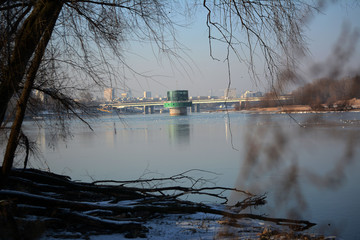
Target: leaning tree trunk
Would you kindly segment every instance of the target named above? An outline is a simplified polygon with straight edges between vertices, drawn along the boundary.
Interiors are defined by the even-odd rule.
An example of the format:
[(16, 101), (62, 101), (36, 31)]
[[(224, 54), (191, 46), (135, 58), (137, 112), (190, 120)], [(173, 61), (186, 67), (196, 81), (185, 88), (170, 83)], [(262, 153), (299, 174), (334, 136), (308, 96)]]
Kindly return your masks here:
[[(15, 119), (12, 125), (11, 131), (5, 153), (3, 162), (2, 171), (3, 176), (8, 176), (10, 172), (12, 167), (16, 149), (18, 145), (18, 142), (21, 130), (21, 126), (23, 121), (29, 97), (32, 90), (35, 77), (39, 67), (47, 45), (49, 41), (57, 19), (62, 7), (62, 3), (61, 3), (54, 6), (50, 4), (54, 8), (50, 8), (53, 13), (46, 23), (46, 27), (37, 47), (35, 51), (35, 54), (27, 73), (25, 84), (20, 97), (17, 103)], [(43, 7), (48, 9), (48, 5)]]
[(17, 32), (14, 47), (12, 51), (11, 57), (7, 67), (3, 73), (3, 79), (0, 85), (0, 127), (4, 120), (8, 104), (14, 93), (17, 91), (26, 71), (29, 61), (34, 54), (42, 36), (44, 35), (45, 30), (48, 26), (48, 23), (52, 20), (54, 16), (58, 17), (59, 8), (61, 9), (63, 5), (62, 1), (54, 0), (44, 0), (40, 1), (37, 0), (33, 10), (29, 16), (24, 22), (20, 30)]

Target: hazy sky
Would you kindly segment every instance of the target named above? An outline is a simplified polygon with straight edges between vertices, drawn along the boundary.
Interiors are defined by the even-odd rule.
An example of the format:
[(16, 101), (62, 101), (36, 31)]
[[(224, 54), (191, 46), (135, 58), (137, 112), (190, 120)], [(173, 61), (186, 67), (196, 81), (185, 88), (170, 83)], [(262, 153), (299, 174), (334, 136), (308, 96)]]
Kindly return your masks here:
[[(151, 76), (153, 78), (145, 78), (128, 73), (120, 77), (122, 82), (125, 78), (125, 84), (117, 87), (121, 88), (125, 85), (131, 89), (133, 96), (142, 96), (144, 91), (151, 91), (153, 96), (159, 95), (164, 96), (167, 90), (180, 89), (188, 89), (191, 96), (206, 95), (215, 95), (222, 96), (228, 84), (228, 76), (227, 65), (224, 61), (213, 61), (209, 55), (208, 34), (206, 24), (206, 12), (201, 10), (188, 27), (179, 29), (177, 40), (186, 48), (183, 55), (186, 60), (178, 62), (173, 58), (174, 62), (170, 62), (167, 57), (163, 56), (156, 58), (153, 53), (156, 49), (147, 44), (133, 44), (125, 55), (128, 63), (138, 72)], [(360, 32), (360, 5), (355, 1), (351, 3), (345, 1), (334, 4), (330, 4), (310, 20), (305, 32), (307, 38), (310, 55), (305, 59), (299, 58), (301, 65), (301, 72), (305, 81), (333, 74), (331, 70), (336, 66), (341, 66), (344, 70), (341, 74), (354, 75), (360, 68), (359, 44), (353, 44), (348, 38), (356, 31)], [(236, 88), (239, 95), (247, 90), (258, 91), (263, 91), (267, 89), (269, 83), (260, 75), (260, 82), (256, 83), (250, 77), (247, 66), (238, 62), (234, 57), (231, 67), (232, 88)], [(218, 54), (219, 59), (224, 60), (224, 55)], [(334, 54), (334, 48), (342, 54)], [(259, 74), (264, 67), (258, 66)], [(352, 55), (347, 58), (342, 55)]]

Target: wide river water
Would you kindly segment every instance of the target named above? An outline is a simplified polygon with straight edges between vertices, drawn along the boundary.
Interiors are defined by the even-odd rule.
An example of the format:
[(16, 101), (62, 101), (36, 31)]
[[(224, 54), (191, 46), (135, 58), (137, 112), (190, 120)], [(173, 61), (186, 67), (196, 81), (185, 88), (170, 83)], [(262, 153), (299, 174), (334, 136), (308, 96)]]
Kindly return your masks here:
[[(291, 117), (285, 114), (257, 114), (234, 112), (218, 112), (214, 113), (192, 113), (186, 116), (171, 117), (167, 114), (107, 116), (89, 120), (93, 131), (79, 121), (70, 121), (71, 138), (66, 141), (61, 141), (61, 136), (49, 132), (57, 126), (53, 123), (27, 121), (24, 125), (24, 131), (38, 146), (39, 157), (31, 160), (31, 167), (49, 169), (54, 172), (68, 175), (74, 180), (88, 181), (109, 179), (118, 180), (159, 177), (167, 177), (193, 169), (204, 170), (188, 172), (191, 176), (208, 180), (208, 185), (240, 188), (258, 194), (267, 194), (268, 203), (255, 211), (273, 217), (285, 217), (305, 219), (317, 223), (317, 226), (309, 231), (339, 236), (344, 239), (360, 239), (360, 121), (360, 112), (291, 114)], [(235, 194), (230, 194), (230, 202), (234, 203), (242, 197)]]

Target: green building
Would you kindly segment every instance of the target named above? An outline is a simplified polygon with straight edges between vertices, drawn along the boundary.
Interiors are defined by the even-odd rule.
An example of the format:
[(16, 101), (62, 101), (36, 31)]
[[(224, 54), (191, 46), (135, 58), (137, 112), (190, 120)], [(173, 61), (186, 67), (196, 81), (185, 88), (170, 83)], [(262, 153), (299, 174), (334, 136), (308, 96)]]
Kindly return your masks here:
[(179, 115), (186, 115), (187, 113), (187, 107), (191, 107), (193, 102), (189, 101), (188, 92), (188, 90), (175, 90), (173, 91), (168, 91), (167, 94), (167, 102), (164, 103), (164, 107), (169, 109), (170, 115), (174, 116)]

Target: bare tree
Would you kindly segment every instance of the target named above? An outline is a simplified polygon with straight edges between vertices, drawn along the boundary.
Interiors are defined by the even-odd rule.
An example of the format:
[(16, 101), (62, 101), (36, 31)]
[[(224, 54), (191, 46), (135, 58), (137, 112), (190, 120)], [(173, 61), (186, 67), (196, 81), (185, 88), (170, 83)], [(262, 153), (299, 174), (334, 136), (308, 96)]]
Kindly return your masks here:
[[(229, 79), (229, 85), (231, 84), (230, 65), (230, 58), (233, 56), (248, 66), (249, 72), (256, 83), (259, 79), (259, 70), (254, 68), (259, 62), (264, 64), (264, 69), (260, 71), (260, 75), (263, 72), (274, 88), (274, 81), (278, 81), (278, 73), (285, 69), (289, 72), (295, 71), (295, 67), (300, 55), (304, 55), (307, 51), (304, 38), (303, 27), (308, 19), (319, 7), (319, 2), (290, 1), (286, 0), (274, 1), (228, 1), (224, 0), (214, 1), (208, 1), (204, 0), (203, 5), (208, 12), (206, 22), (208, 29), (208, 34), (210, 50), (210, 54), (213, 59), (224, 60), (228, 63)], [(227, 47), (224, 59), (219, 59), (213, 52), (213, 46), (219, 43), (223, 43)]]
[[(55, 1), (51, 0), (41, 1), (27, 1), (0, 1), (1, 22), (6, 24), (1, 26), (1, 36), (0, 50), (3, 57), (1, 62), (0, 95), (0, 124), (3, 125), (6, 113), (12, 98), (17, 98), (16, 113), (4, 158), (2, 171), (6, 176), (11, 169), (15, 152), (19, 139), (21, 127), (29, 97), (32, 89), (36, 89), (43, 92), (59, 102), (66, 108), (75, 113), (74, 108), (75, 103), (65, 90), (58, 87), (60, 79), (66, 75), (60, 74), (66, 70), (74, 72), (78, 71), (88, 76), (99, 85), (104, 85), (101, 78), (106, 74), (111, 74), (112, 70), (106, 55), (109, 51), (121, 61), (121, 45), (127, 37), (152, 41), (165, 51), (170, 49), (165, 38), (168, 33), (172, 34), (173, 26), (168, 13), (172, 5), (151, 1)], [(45, 80), (39, 78), (39, 67), (49, 61), (58, 67), (49, 75), (45, 75)], [(51, 58), (46, 60), (45, 52), (47, 47), (56, 53), (47, 55)], [(75, 81), (72, 86), (78, 86)]]
[[(181, 58), (176, 51), (175, 20), (179, 12), (178, 6), (186, 8), (183, 3), (160, 2), (155, 0), (122, 0), (116, 1), (64, 0), (60, 1), (50, 0), (33, 1), (29, 0), (0, 1), (1, 34), (0, 49), (2, 59), (0, 65), (0, 123), (2, 127), (12, 98), (17, 100), (16, 113), (3, 163), (2, 171), (4, 175), (9, 175), (19, 138), (23, 119), (31, 90), (36, 89), (43, 92), (59, 102), (73, 113), (76, 104), (68, 94), (67, 87), (78, 87), (80, 77), (90, 78), (99, 86), (106, 85), (104, 79), (114, 79), (112, 75), (116, 70), (109, 60), (109, 56), (116, 56), (118, 62), (126, 65), (121, 53), (126, 48), (124, 44), (127, 40), (149, 41), (162, 52)], [(248, 64), (250, 71), (256, 79), (254, 67), (257, 56), (262, 56), (270, 79), (274, 80), (279, 67), (293, 68), (295, 61), (294, 54), (304, 53), (302, 25), (304, 17), (314, 9), (312, 5), (299, 1), (282, 0), (272, 1), (232, 1), (220, 0), (208, 1), (204, 0), (202, 6), (207, 12), (206, 23), (208, 27), (210, 56), (217, 59), (213, 51), (215, 42), (222, 43), (226, 46), (225, 58), (229, 67), (229, 85), (231, 84), (230, 73), (230, 57), (233, 53), (240, 61)], [(78, 76), (76, 80), (70, 77), (69, 73)], [(64, 79), (68, 80), (64, 89), (62, 84)], [(40, 69), (45, 69), (46, 74), (42, 75)]]

